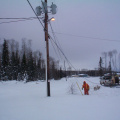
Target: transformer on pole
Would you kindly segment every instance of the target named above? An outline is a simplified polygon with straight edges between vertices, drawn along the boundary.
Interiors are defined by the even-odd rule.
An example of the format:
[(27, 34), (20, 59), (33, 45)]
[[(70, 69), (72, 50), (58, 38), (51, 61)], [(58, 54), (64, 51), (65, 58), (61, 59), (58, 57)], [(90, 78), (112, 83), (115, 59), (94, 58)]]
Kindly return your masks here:
[(57, 7), (56, 5), (52, 3), (51, 8), (51, 10), (52, 14), (56, 14), (57, 10), (56, 11)]
[(42, 9), (39, 5), (37, 8), (36, 6), (36, 12), (37, 16), (41, 16), (42, 12)]

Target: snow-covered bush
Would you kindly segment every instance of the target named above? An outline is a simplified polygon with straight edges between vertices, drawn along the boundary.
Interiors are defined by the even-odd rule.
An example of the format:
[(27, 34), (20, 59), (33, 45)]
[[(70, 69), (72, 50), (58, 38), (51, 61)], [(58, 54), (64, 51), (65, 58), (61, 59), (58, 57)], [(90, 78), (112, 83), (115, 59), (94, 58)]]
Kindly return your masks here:
[(73, 94), (77, 93), (75, 92), (77, 91), (74, 83), (73, 83), (69, 86), (68, 91), (68, 93)]

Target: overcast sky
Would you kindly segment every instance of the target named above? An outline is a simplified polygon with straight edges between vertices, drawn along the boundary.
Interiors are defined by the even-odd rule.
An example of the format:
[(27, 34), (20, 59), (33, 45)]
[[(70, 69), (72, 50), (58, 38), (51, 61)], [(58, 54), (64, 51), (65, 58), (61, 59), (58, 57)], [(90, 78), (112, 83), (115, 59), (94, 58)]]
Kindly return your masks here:
[[(82, 68), (90, 69), (94, 69), (98, 67), (99, 59), (101, 55), (102, 57), (102, 52), (106, 52), (111, 51), (115, 49), (117, 50), (117, 57), (120, 52), (120, 0), (48, 0), (48, 6), (50, 6), (52, 2), (56, 4), (58, 9), (56, 15), (53, 15), (49, 14), (49, 18), (54, 17), (55, 17), (56, 21), (52, 22), (51, 23), (52, 26), (56, 36), (57, 40), (67, 58), (69, 59), (73, 66), (77, 69), (84, 69)], [(38, 20), (31, 20), (33, 21), (28, 21), (5, 24), (0, 24), (0, 38), (1, 40), (5, 38), (8, 39), (14, 39), (20, 42), (22, 38), (31, 39), (33, 40), (33, 49), (40, 49), (40, 50), (44, 55), (45, 53), (45, 49), (44, 34), (43, 29), (41, 25)], [(35, 15), (29, 5), (27, 1), (28, 0), (1, 0), (0, 5), (0, 18), (4, 18), (25, 17), (35, 17)], [(62, 68), (64, 65), (64, 60), (57, 56), (55, 52), (54, 51), (53, 47), (50, 42), (50, 56), (54, 57), (57, 61), (59, 58), (62, 65), (63, 63)], [(29, 0), (32, 5), (34, 9), (38, 6), (41, 5), (41, 0)], [(49, 32), (52, 37), (52, 33), (49, 25)], [(0, 19), (0, 23), (6, 21)], [(95, 38), (99, 38), (100, 39), (95, 39)]]

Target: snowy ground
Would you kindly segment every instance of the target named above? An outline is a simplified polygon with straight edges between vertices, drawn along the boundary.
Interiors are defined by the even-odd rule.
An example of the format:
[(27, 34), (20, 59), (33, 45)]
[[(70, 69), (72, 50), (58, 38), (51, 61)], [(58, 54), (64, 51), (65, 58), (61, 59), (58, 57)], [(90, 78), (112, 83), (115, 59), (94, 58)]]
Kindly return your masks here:
[[(64, 79), (56, 81), (55, 80), (51, 80), (51, 97), (46, 97), (46, 82), (40, 82), (42, 81), (25, 83), (23, 82), (10, 81), (4, 82), (0, 82), (0, 120), (120, 120), (120, 88), (112, 87), (113, 88), (101, 86), (100, 90), (94, 91), (94, 86), (99, 85), (99, 78), (97, 77), (91, 77), (89, 78), (72, 78)], [(90, 95), (88, 96), (82, 96), (81, 92), (80, 92), (76, 83), (77, 81), (81, 89), (83, 81), (86, 81), (90, 86)], [(73, 85), (74, 87), (74, 94), (70, 94), (70, 86)], [(82, 92), (83, 94), (83, 89)]]

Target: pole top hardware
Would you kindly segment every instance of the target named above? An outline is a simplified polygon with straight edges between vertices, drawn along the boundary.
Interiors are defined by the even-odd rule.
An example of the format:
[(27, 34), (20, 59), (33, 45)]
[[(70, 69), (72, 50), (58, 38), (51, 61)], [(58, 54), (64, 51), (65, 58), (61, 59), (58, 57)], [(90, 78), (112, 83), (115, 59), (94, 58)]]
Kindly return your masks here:
[(56, 11), (57, 7), (55, 4), (54, 5), (52, 1), (51, 10), (52, 14), (56, 14), (57, 10)]
[[(52, 5), (49, 7), (48, 7), (46, 2), (41, 1), (42, 3), (42, 5), (41, 6), (37, 6), (35, 10), (36, 10), (36, 11), (37, 16), (40, 16), (45, 13), (49, 13), (56, 14), (57, 12), (57, 7), (55, 4), (54, 5), (52, 1)], [(49, 8), (49, 9), (48, 10), (48, 8)]]

